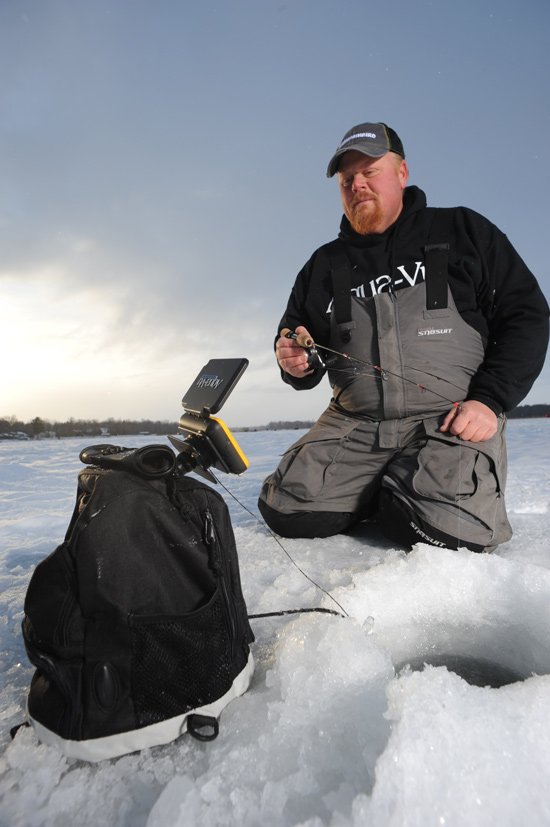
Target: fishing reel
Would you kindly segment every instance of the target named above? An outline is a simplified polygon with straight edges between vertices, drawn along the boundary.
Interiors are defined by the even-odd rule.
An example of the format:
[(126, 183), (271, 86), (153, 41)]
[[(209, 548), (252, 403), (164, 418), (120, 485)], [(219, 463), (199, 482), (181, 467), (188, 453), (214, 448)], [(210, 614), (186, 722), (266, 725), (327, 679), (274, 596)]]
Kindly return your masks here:
[(299, 334), (286, 328), (280, 331), (280, 335), (281, 337), (295, 340), (300, 347), (304, 348), (307, 352), (308, 363), (305, 372), (319, 368), (325, 369), (327, 366), (318, 351), (312, 338), (306, 334)]

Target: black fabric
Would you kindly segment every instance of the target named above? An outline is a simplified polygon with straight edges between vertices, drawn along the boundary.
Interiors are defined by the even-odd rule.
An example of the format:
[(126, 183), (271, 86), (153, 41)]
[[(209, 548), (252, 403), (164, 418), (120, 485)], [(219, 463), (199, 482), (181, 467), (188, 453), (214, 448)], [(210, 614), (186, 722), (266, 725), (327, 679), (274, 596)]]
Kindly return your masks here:
[(449, 549), (466, 548), (474, 552), (484, 552), (486, 547), (460, 540), (455, 536), (446, 534), (430, 525), (416, 514), (399, 498), (393, 495), (387, 488), (383, 488), (380, 493), (379, 502), (379, 509), (380, 527), (385, 536), (390, 540), (399, 544), (410, 550), (416, 543), (425, 543), (439, 547)]
[[(426, 306), (428, 310), (440, 310), (448, 307), (448, 274), (449, 236), (452, 217), (452, 209), (438, 209), (433, 211), (433, 218), (430, 233), (429, 243), (425, 246), (426, 292)], [(346, 251), (346, 245), (338, 238), (323, 248), (330, 261), (334, 308), (334, 314), (337, 328), (343, 343), (349, 342), (355, 323), (351, 321), (351, 264)]]
[(449, 209), (439, 209), (434, 212), (430, 236), (430, 243), (425, 247), (426, 289), (426, 306), (428, 310), (440, 310), (448, 307), (448, 278), (449, 236), (452, 213)]
[[(468, 398), (481, 401), (497, 413), (510, 410), (525, 397), (542, 368), (548, 341), (548, 305), (534, 277), (503, 233), (484, 217), (466, 207), (453, 208), (449, 240), (448, 274), (449, 286), (458, 310), (465, 322), (479, 332), (486, 344), (486, 358), (472, 381)], [(347, 219), (343, 217), (339, 239), (345, 244), (351, 267), (351, 289), (368, 301), (377, 291), (408, 289), (421, 280), (425, 246), (430, 243), (430, 232), (435, 209), (427, 207), (424, 192), (413, 186), (405, 189), (403, 210), (396, 222), (384, 233), (361, 236), (353, 231)], [(333, 295), (329, 261), (322, 246), (314, 254), (298, 275), (279, 329), (304, 325), (318, 344), (328, 346), (330, 341), (330, 312)], [(299, 390), (312, 388), (320, 382), (324, 372), (320, 369), (300, 380), (282, 372), (282, 380)]]
[(273, 509), (262, 500), (258, 500), (258, 507), (267, 525), (276, 533), (282, 537), (289, 538), (321, 538), (335, 535), (344, 531), (357, 519), (352, 514), (341, 512), (310, 512), (306, 511), (287, 514)]
[(334, 313), (338, 332), (343, 345), (350, 341), (355, 324), (351, 319), (351, 266), (344, 246), (341, 241), (337, 240), (326, 246), (325, 250), (329, 258), (331, 273), (334, 302)]
[(90, 467), (79, 473), (76, 507), (64, 542), (36, 567), (26, 594), (23, 634), (29, 659), (36, 668), (27, 703), (31, 717), (65, 740), (82, 741), (127, 732), (173, 717), (225, 696), (236, 676), (246, 667), (252, 635), (242, 592), (236, 547), (227, 507), (219, 494), (204, 483), (190, 477), (169, 475), (164, 480), (148, 480), (126, 471)]

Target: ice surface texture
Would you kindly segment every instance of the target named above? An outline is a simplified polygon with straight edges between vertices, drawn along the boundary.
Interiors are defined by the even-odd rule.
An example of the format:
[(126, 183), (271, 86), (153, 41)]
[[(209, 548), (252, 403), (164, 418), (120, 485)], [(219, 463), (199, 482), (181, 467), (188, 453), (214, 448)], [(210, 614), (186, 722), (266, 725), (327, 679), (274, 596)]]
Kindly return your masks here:
[[(218, 740), (203, 745), (186, 736), (169, 745), (93, 765), (63, 758), (54, 748), (39, 744), (33, 730), (22, 729), (11, 743), (9, 729), (24, 718), (24, 705), (32, 670), (25, 657), (20, 631), (25, 591), (33, 566), (54, 548), (64, 534), (73, 507), (82, 439), (0, 444), (0, 579), (1, 691), (0, 825), (117, 825), (159, 827), (233, 825), (362, 827), (398, 825), (480, 827), (525, 824), (550, 825), (550, 715), (550, 485), (548, 467), (550, 420), (512, 421), (508, 425), (509, 469), (507, 501), (515, 537), (491, 556), (437, 550), (421, 544), (408, 556), (383, 539), (374, 528), (317, 541), (286, 540), (285, 546), (298, 564), (344, 606), (350, 618), (311, 614), (254, 621), (256, 673), (250, 691), (222, 712)], [(333, 604), (293, 567), (266, 529), (229, 498), (246, 600), (250, 613)], [(237, 435), (251, 468), (241, 477), (223, 477), (223, 482), (254, 512), (260, 484), (297, 432), (260, 432)], [(426, 661), (459, 669), (467, 663), (492, 664), (510, 678), (518, 674), (526, 679), (496, 688), (474, 685), (442, 665), (421, 666)], [(143, 445), (152, 439), (126, 437), (123, 444)]]

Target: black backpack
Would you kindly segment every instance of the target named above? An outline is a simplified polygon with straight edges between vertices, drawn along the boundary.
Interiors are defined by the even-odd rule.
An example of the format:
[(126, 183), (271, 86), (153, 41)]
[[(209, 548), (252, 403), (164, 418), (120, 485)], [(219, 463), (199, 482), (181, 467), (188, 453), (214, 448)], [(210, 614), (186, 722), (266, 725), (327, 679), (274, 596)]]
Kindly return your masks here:
[(171, 448), (160, 446), (125, 450), (129, 463), (115, 457), (111, 467), (88, 467), (79, 473), (76, 505), (64, 542), (35, 568), (26, 595), (23, 634), (28, 657), (36, 668), (28, 698), (28, 717), (41, 740), (56, 745), (68, 756), (94, 761), (169, 742), (186, 731), (205, 741), (217, 736), (219, 714), (229, 702), (247, 690), (255, 667), (249, 645), (254, 639), (242, 594), (235, 542), (227, 507), (221, 496), (207, 484), (174, 471)]

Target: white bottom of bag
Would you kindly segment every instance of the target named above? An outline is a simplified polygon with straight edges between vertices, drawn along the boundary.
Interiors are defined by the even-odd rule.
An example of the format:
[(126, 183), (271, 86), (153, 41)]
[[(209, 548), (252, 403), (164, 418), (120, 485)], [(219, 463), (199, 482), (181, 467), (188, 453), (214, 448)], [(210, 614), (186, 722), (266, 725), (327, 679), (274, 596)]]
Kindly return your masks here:
[(234, 680), (232, 686), (225, 695), (212, 703), (189, 711), (184, 714), (142, 728), (94, 739), (79, 741), (64, 739), (41, 724), (28, 715), (28, 720), (33, 727), (40, 741), (59, 748), (62, 753), (68, 757), (94, 762), (112, 758), (154, 746), (169, 743), (184, 733), (186, 720), (190, 716), (196, 714), (217, 718), (225, 707), (233, 700), (246, 692), (250, 684), (254, 671), (254, 660), (251, 652), (246, 665)]

